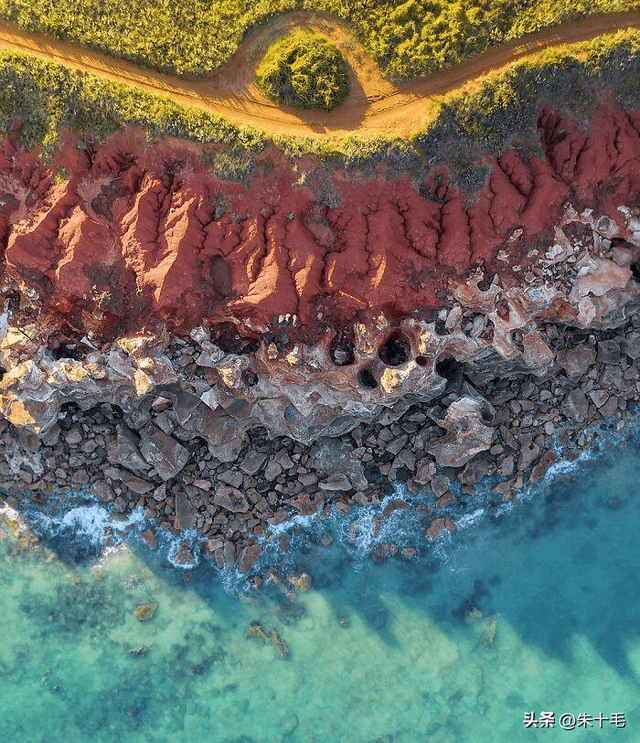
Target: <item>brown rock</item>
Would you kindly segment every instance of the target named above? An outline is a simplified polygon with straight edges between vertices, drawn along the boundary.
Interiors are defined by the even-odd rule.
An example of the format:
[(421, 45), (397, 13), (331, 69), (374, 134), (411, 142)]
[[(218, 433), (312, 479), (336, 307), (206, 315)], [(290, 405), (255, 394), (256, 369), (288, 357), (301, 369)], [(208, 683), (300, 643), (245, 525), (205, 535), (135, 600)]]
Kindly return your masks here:
[(451, 533), (455, 533), (457, 529), (455, 522), (451, 516), (445, 516), (445, 526), (447, 530)]
[(602, 406), (606, 403), (609, 398), (609, 394), (605, 390), (599, 389), (589, 391), (588, 395), (599, 410)]
[(431, 488), (435, 496), (439, 497), (445, 494), (448, 490), (450, 483), (449, 478), (439, 475), (432, 479), (431, 484)]
[(523, 444), (518, 464), (518, 469), (521, 470), (529, 468), (538, 457), (540, 453), (540, 447), (532, 441), (527, 443)]
[(437, 509), (442, 509), (447, 507), (455, 502), (455, 497), (452, 493), (448, 491), (441, 496), (437, 499), (435, 504)]
[(603, 418), (608, 418), (612, 416), (617, 412), (618, 408), (618, 397), (611, 395), (607, 400), (599, 409), (599, 411)]
[(324, 498), (318, 494), (312, 498), (308, 493), (302, 493), (290, 499), (291, 504), (302, 516), (311, 515), (317, 513), (324, 504)]
[(147, 463), (155, 468), (162, 480), (167, 480), (173, 477), (185, 466), (189, 459), (189, 451), (173, 438), (154, 426), (147, 426), (142, 432), (140, 450)]
[(504, 457), (500, 463), (497, 470), (498, 475), (503, 476), (510, 476), (513, 474), (515, 467), (515, 458), (511, 455), (507, 455), (509, 456)]
[(195, 524), (195, 517), (196, 513), (185, 491), (178, 486), (174, 486), (175, 498), (175, 512), (174, 527), (180, 531), (192, 529)]
[(218, 487), (215, 492), (213, 499), (214, 503), (228, 511), (235, 513), (245, 512), (249, 510), (249, 505), (242, 492), (236, 488), (224, 485)]
[(157, 540), (155, 530), (149, 527), (141, 532), (141, 536), (149, 548), (153, 551), (155, 551), (157, 547)]
[(138, 494), (146, 494), (155, 488), (155, 484), (147, 480), (140, 478), (123, 471), (122, 476), (122, 481), (129, 489)]
[(374, 562), (379, 563), (384, 561), (396, 555), (398, 551), (398, 549), (396, 545), (392, 543), (381, 543), (375, 545), (372, 549), (371, 555)]
[(383, 518), (387, 518), (394, 512), (398, 510), (403, 510), (408, 509), (409, 505), (406, 501), (393, 499), (387, 503), (383, 512)]
[(352, 489), (352, 484), (346, 475), (341, 473), (333, 473), (324, 481), (319, 482), (318, 487), (323, 490), (328, 491), (336, 491), (340, 492)]
[(598, 342), (598, 348), (597, 361), (601, 363), (612, 365), (616, 365), (620, 363), (620, 341), (616, 338)]
[(556, 453), (552, 450), (547, 450), (542, 456), (536, 465), (532, 469), (529, 478), (529, 482), (532, 483), (539, 481), (544, 475), (549, 468), (556, 460)]
[(136, 618), (137, 619), (142, 622), (152, 619), (155, 614), (157, 608), (156, 604), (151, 602), (140, 605), (134, 609), (133, 613)]
[(566, 416), (578, 422), (582, 422), (586, 419), (589, 407), (588, 401), (582, 390), (578, 388), (576, 388), (569, 393), (566, 398), (564, 407), (562, 409)]
[(483, 478), (496, 472), (496, 465), (492, 460), (482, 455), (480, 455), (473, 458), (464, 468), (458, 476), (458, 480), (462, 483), (468, 485), (474, 485), (481, 481)]
[(566, 348), (559, 351), (556, 357), (558, 363), (570, 379), (579, 379), (589, 368), (596, 360), (596, 350), (591, 346), (585, 344), (569, 349)]
[(437, 517), (430, 521), (424, 534), (427, 539), (432, 542), (435, 542), (442, 531), (443, 531), (447, 528), (444, 517)]
[(434, 461), (429, 457), (423, 457), (418, 463), (416, 474), (413, 480), (419, 485), (424, 485), (430, 482), (436, 473), (436, 467)]
[(229, 540), (224, 542), (223, 551), (223, 555), (224, 565), (229, 569), (233, 569), (235, 565), (236, 557), (236, 548), (233, 542)]
[(117, 429), (115, 441), (111, 442), (107, 448), (107, 459), (110, 463), (124, 467), (135, 472), (146, 472), (148, 469), (148, 464), (143, 457), (139, 448), (139, 442), (138, 435), (133, 431), (125, 426), (121, 425)]
[(463, 466), (474, 456), (478, 453), (489, 449), (493, 442), (495, 431), (484, 422), (482, 415), (485, 406), (479, 401), (468, 397), (464, 397), (449, 406), (444, 419), (437, 423), (448, 431), (447, 435), (433, 442), (430, 450), (439, 465), (444, 466), (459, 467)]
[(254, 542), (250, 541), (245, 544), (245, 545), (241, 551), (238, 560), (238, 568), (240, 571), (245, 573), (250, 571), (256, 565), (261, 553), (261, 546)]

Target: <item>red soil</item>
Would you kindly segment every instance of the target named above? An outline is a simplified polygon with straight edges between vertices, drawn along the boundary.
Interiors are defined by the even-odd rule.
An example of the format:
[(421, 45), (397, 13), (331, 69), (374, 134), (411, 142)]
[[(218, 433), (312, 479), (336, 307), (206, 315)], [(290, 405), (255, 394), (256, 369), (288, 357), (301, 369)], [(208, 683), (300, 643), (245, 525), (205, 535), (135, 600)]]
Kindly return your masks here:
[[(541, 112), (538, 129), (545, 159), (507, 151), (492, 163), (487, 185), (469, 205), (466, 196), (450, 185), (445, 169), (433, 172), (417, 188), (408, 175), (391, 180), (384, 170), (369, 178), (339, 170), (328, 171), (309, 158), (291, 165), (273, 149), (261, 155), (248, 185), (219, 179), (202, 164), (201, 151), (194, 145), (170, 140), (150, 148), (138, 132), (123, 132), (89, 154), (70, 140), (60, 151), (52, 168), (44, 165), (35, 153), (19, 151), (8, 138), (0, 150), (0, 237), (3, 241), (6, 281), (17, 278), (37, 289), (52, 314), (65, 317), (72, 329), (104, 337), (147, 329), (158, 319), (182, 330), (203, 323), (248, 322), (256, 333), (277, 326), (280, 314), (297, 315), (301, 322), (288, 333), (308, 340), (328, 324), (339, 324), (381, 311), (400, 317), (442, 304), (438, 292), (465, 278), (470, 268), (481, 264), (508, 285), (522, 281), (511, 267), (526, 263), (529, 249), (549, 246), (567, 203), (615, 218), (624, 238), (626, 227), (619, 205), (638, 206), (640, 191), (640, 112), (626, 112), (612, 106), (601, 106), (586, 133), (548, 109)], [(63, 165), (69, 180), (55, 184), (52, 172)], [(499, 250), (509, 249), (509, 261), (496, 260)]]

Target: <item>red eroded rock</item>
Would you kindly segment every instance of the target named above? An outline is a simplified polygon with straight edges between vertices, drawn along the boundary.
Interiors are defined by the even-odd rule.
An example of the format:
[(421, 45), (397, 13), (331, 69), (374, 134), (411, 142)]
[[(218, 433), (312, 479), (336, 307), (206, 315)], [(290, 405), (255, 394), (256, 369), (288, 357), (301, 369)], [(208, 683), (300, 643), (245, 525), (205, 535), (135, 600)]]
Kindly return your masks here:
[[(440, 307), (439, 293), (464, 282), (475, 265), (500, 276), (503, 287), (517, 285), (532, 262), (531, 249), (552, 245), (555, 226), (561, 223), (567, 205), (608, 215), (618, 236), (629, 240), (632, 227), (619, 205), (635, 208), (640, 192), (640, 112), (626, 112), (610, 102), (596, 110), (588, 132), (547, 107), (541, 108), (538, 125), (543, 157), (510, 148), (488, 163), (490, 170), (486, 185), (471, 198), (454, 187), (442, 166), (417, 185), (407, 176), (392, 178), (381, 170), (370, 176), (323, 168), (310, 157), (293, 164), (273, 149), (255, 158), (255, 169), (247, 183), (224, 180), (203, 163), (199, 146), (171, 139), (149, 147), (140, 131), (122, 131), (103, 144), (89, 145), (69, 137), (49, 168), (33, 153), (21, 151), (7, 138), (0, 149), (0, 228), (6, 278), (21, 280), (37, 290), (50, 316), (63, 316), (79, 334), (90, 326), (95, 333), (136, 332), (157, 321), (181, 330), (203, 323), (243, 323), (255, 334), (274, 328), (283, 314), (298, 317), (287, 330), (290, 341), (311, 339), (329, 324), (340, 325), (384, 311), (388, 317), (405, 317), (416, 309)], [(569, 311), (558, 304), (554, 310), (561, 318)], [(262, 167), (270, 156), (276, 165)]]

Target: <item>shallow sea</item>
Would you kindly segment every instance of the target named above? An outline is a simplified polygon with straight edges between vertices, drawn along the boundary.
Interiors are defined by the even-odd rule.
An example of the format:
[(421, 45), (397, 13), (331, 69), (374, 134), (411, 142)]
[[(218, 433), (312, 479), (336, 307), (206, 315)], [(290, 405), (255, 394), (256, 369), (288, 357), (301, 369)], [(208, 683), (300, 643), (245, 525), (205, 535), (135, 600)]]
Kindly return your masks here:
[[(312, 576), (312, 590), (293, 595), (284, 581), (255, 592), (243, 591), (241, 577), (200, 564), (191, 583), (165, 560), (169, 544), (155, 556), (135, 537), (140, 527), (133, 519), (128, 543), (76, 565), (68, 556), (74, 539), (81, 554), (96, 548), (106, 515), (97, 507), (80, 507), (47, 523), (32, 515), (35, 530), (49, 538), (48, 546), (24, 544), (5, 519), (0, 542), (0, 605), (2, 612), (0, 651), (0, 740), (36, 743), (410, 743), (479, 743), (640, 741), (640, 460), (637, 437), (620, 448), (618, 442), (572, 465), (562, 464), (515, 508), (484, 509), (481, 494), (475, 514), (458, 520), (458, 531), (431, 546), (419, 539), (420, 558), (375, 564), (365, 557), (371, 546), (374, 512), (293, 524), (295, 550), (287, 556), (289, 569), (302, 568)], [(384, 524), (378, 542), (395, 532), (401, 544), (410, 544), (416, 526), (404, 512), (395, 512)], [(273, 642), (250, 635), (251, 622), (259, 622), (267, 637), (274, 628), (291, 652), (281, 658)], [(554, 713), (554, 727), (524, 727), (525, 713), (533, 712), (540, 725), (541, 712)], [(131, 612), (145, 602), (158, 606), (152, 618), (142, 623)], [(320, 536), (330, 531), (335, 539), (329, 548), (319, 546)]]

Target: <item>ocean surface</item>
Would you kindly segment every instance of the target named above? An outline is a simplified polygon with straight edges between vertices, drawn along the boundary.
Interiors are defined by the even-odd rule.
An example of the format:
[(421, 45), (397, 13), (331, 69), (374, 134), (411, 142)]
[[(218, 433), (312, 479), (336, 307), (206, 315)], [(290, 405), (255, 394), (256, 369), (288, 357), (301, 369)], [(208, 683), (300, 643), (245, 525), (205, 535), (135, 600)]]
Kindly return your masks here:
[[(53, 516), (26, 514), (42, 541), (30, 540), (6, 508), (2, 520), (0, 595), (2, 638), (0, 642), (0, 742), (41, 743), (502, 743), (572, 741), (587, 743), (640, 741), (640, 458), (636, 436), (623, 442), (614, 440), (572, 464), (562, 462), (515, 507), (490, 508), (481, 492), (465, 517), (457, 517), (458, 531), (430, 546), (422, 536), (424, 518), (396, 510), (373, 537), (377, 509), (326, 519), (305, 519), (279, 528), (293, 531), (292, 547), (279, 574), (303, 569), (311, 576), (311, 589), (294, 592), (284, 579), (254, 592), (246, 590), (243, 577), (202, 563), (189, 574), (170, 563), (174, 544), (168, 539), (152, 554), (138, 537), (143, 519), (134, 516), (128, 524), (113, 523), (117, 545), (105, 551), (101, 546), (108, 513), (85, 499)], [(400, 545), (417, 546), (420, 557), (374, 564), (367, 556), (374, 541), (387, 542), (392, 534)], [(139, 622), (133, 611), (151, 603), (155, 608), (152, 618)], [(328, 532), (334, 539), (328, 548), (319, 543)], [(265, 544), (265, 560), (277, 560)]]

